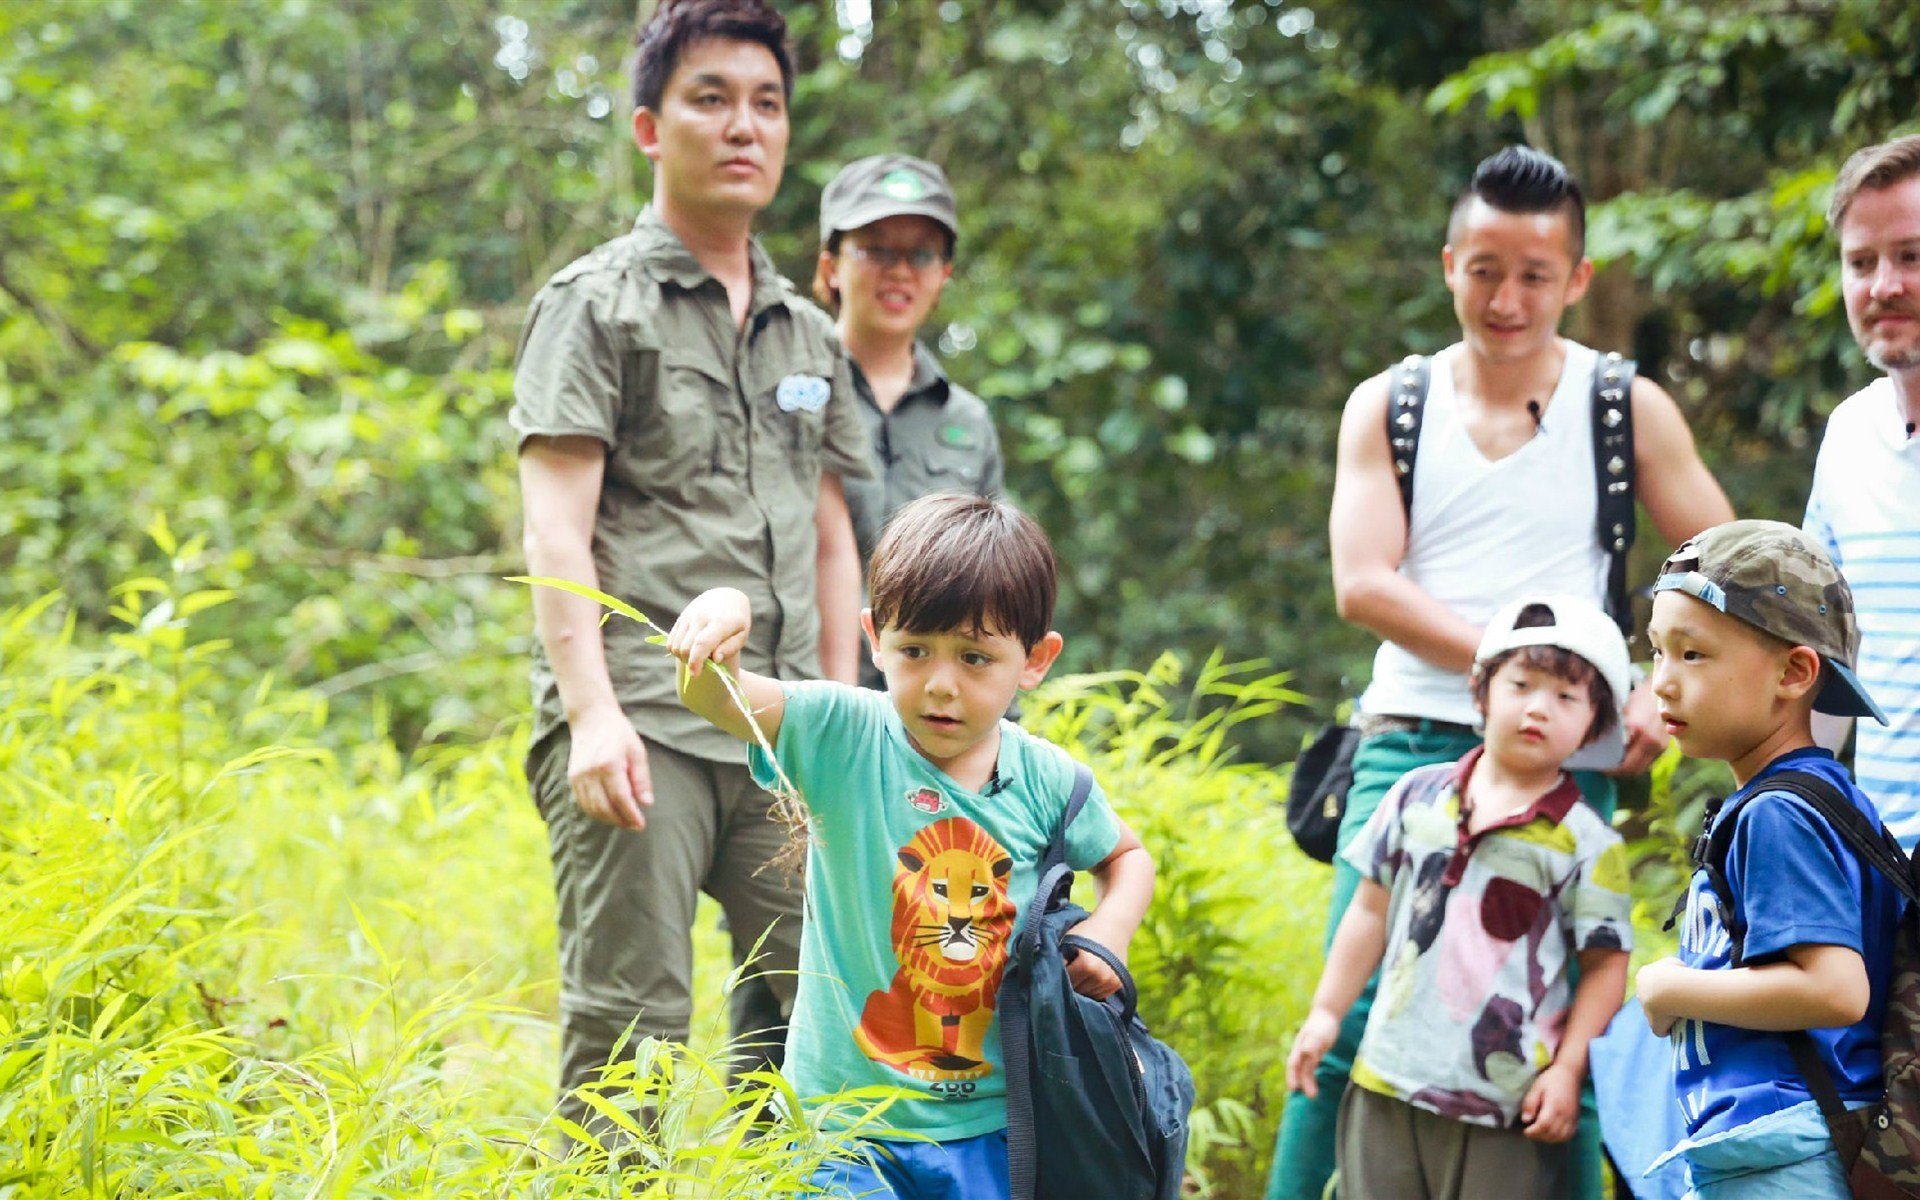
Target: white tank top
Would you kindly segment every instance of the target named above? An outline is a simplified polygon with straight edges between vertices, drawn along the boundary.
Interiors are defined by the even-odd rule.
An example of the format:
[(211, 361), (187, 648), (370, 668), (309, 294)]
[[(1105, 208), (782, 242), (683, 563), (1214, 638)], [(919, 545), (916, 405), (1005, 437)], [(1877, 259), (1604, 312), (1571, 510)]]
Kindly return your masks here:
[[(1434, 357), (1416, 457), (1407, 549), (1398, 572), (1465, 620), (1483, 626), (1500, 604), (1527, 592), (1572, 593), (1605, 605), (1608, 563), (1596, 537), (1597, 504), (1590, 413), (1594, 350), (1567, 340), (1562, 374), (1535, 436), (1499, 461), (1489, 461), (1474, 443), (1459, 418), (1451, 368), (1462, 348), (1458, 343)], [(1436, 667), (1388, 641), (1377, 651), (1371, 683), (1359, 702), (1362, 713), (1411, 716), (1477, 726), (1466, 676)]]

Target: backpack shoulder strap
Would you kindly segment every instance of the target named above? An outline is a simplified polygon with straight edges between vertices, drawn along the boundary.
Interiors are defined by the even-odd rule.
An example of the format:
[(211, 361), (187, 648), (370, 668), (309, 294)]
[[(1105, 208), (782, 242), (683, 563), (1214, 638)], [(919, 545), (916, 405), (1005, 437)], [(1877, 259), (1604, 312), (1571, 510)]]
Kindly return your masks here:
[[(1920, 888), (1916, 888), (1909, 857), (1883, 823), (1872, 822), (1830, 782), (1809, 772), (1787, 771), (1768, 780), (1768, 789), (1788, 792), (1805, 801), (1823, 817), (1861, 859), (1888, 880), (1910, 904), (1920, 904)], [(1834, 1129), (1840, 1129), (1848, 1111), (1815, 1042), (1806, 1030), (1788, 1031), (1785, 1038), (1796, 1067), (1825, 1118)]]
[(1415, 461), (1430, 379), (1431, 357), (1410, 354), (1389, 369), (1389, 388), (1385, 419), (1389, 450), (1405, 513), (1411, 517)]
[[(1806, 801), (1862, 860), (1888, 880), (1911, 904), (1920, 905), (1920, 883), (1915, 880), (1910, 859), (1885, 825), (1872, 822), (1828, 780), (1810, 772), (1791, 770), (1769, 776), (1749, 800), (1767, 792), (1784, 792)], [(1713, 816), (1708, 830), (1696, 840), (1692, 856), (1694, 864), (1704, 872), (1727, 908), (1727, 929), (1733, 943), (1733, 963), (1738, 966), (1743, 959), (1745, 922), (1734, 909), (1733, 893), (1724, 873), (1731, 846), (1737, 810), (1748, 800)]]
[(1090, 768), (1077, 760), (1073, 762), (1074, 778), (1067, 802), (1038, 868), (1037, 875), (1043, 879), (1052, 868), (1066, 861), (1066, 839), (1068, 829), (1084, 807), (1091, 793), (1094, 777)]
[[(1690, 849), (1690, 860), (1693, 866), (1707, 875), (1709, 885), (1723, 906), (1723, 925), (1731, 942), (1731, 960), (1736, 966), (1742, 961), (1744, 950), (1745, 922), (1735, 903), (1732, 889), (1724, 873), (1738, 811), (1748, 800), (1730, 805), (1724, 799), (1709, 806), (1703, 831), (1695, 839)], [(1682, 890), (1664, 927), (1670, 931), (1684, 911), (1691, 883)]]
[(1855, 853), (1896, 888), (1909, 903), (1920, 904), (1920, 889), (1913, 877), (1911, 860), (1884, 824), (1870, 821), (1852, 801), (1826, 780), (1810, 772), (1788, 771), (1769, 778), (1766, 789), (1788, 792), (1804, 800), (1829, 823)]
[[(1011, 1200), (1033, 1200), (1037, 1183), (1037, 1135), (1033, 1097), (1032, 1026), (1029, 973), (1020, 969), (1017, 953), (1004, 977), (997, 1000), (1002, 1044), (1002, 1065), (1005, 1072), (1009, 1177)], [(1093, 773), (1086, 765), (1075, 760), (1073, 782), (1065, 808), (1044, 853), (1038, 873), (1043, 882), (1028, 903), (1028, 911), (1021, 916), (1021, 929), (1035, 928), (1048, 899), (1045, 881), (1054, 868), (1066, 862), (1066, 832), (1089, 798), (1094, 781)]]
[(1633, 622), (1627, 586), (1627, 557), (1636, 533), (1634, 445), (1630, 394), (1637, 367), (1636, 361), (1611, 352), (1600, 355), (1593, 373), (1590, 412), (1597, 498), (1596, 537), (1609, 562), (1607, 604), (1609, 614), (1627, 637), (1632, 637)]

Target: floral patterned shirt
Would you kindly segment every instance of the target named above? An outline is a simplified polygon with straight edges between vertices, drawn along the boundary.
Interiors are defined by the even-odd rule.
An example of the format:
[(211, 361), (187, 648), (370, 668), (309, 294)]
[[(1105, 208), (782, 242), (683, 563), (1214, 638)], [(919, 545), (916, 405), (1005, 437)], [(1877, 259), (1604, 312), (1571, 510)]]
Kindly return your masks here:
[(1581, 799), (1572, 777), (1563, 773), (1558, 784), (1522, 812), (1471, 835), (1462, 796), (1483, 749), (1477, 748), (1458, 762), (1417, 769), (1398, 781), (1344, 855), (1352, 867), (1390, 892), (1386, 940), (1377, 991), (1352, 1074), (1354, 1084), (1448, 1118), (1494, 1127), (1515, 1128), (1526, 1091), (1556, 1054), (1573, 996), (1568, 967), (1579, 951), (1631, 948), (1629, 878), (1622, 839)]

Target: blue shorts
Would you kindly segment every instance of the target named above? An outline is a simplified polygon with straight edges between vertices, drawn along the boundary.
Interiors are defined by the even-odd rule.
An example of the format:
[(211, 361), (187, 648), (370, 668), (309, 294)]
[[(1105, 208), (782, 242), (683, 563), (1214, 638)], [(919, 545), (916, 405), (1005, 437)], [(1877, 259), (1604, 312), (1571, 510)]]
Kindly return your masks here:
[(872, 1140), (860, 1143), (867, 1151), (867, 1161), (835, 1162), (819, 1168), (810, 1181), (812, 1187), (835, 1200), (1010, 1200), (1007, 1134), (1004, 1129), (973, 1137), (941, 1142)]

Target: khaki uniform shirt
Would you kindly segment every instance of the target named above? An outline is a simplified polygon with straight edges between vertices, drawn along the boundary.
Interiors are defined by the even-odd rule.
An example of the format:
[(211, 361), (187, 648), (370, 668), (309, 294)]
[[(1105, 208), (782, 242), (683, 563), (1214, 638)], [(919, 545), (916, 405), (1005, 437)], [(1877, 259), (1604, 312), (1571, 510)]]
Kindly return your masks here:
[[(870, 451), (858, 415), (848, 361), (828, 318), (781, 278), (757, 241), (751, 248), (754, 284), (745, 327), (735, 325), (726, 292), (649, 207), (629, 234), (601, 246), (558, 272), (533, 300), (518, 356), (510, 422), (522, 447), (530, 436), (584, 435), (606, 444), (607, 456), (592, 545), (600, 589), (628, 601), (665, 629), (697, 594), (720, 584), (739, 588), (751, 601), (754, 623), (741, 660), (747, 669), (787, 680), (819, 675), (815, 514), (822, 471), (853, 481), (871, 476)], [(641, 625), (616, 616), (602, 626), (609, 675), (621, 705), (643, 736), (711, 761), (745, 762), (745, 746), (685, 709), (677, 699), (674, 662)], [(565, 722), (558, 690), (543, 648), (536, 644), (532, 672), (536, 741)]]
[(969, 492), (998, 497), (1004, 488), (1003, 465), (999, 441), (985, 403), (972, 393), (950, 382), (938, 361), (921, 345), (915, 344), (914, 376), (892, 412), (881, 412), (857, 363), (852, 366), (853, 382), (861, 401), (857, 407), (873, 448), (879, 472), (875, 477), (845, 485), (863, 572), (888, 518), (911, 500), (936, 492)]

